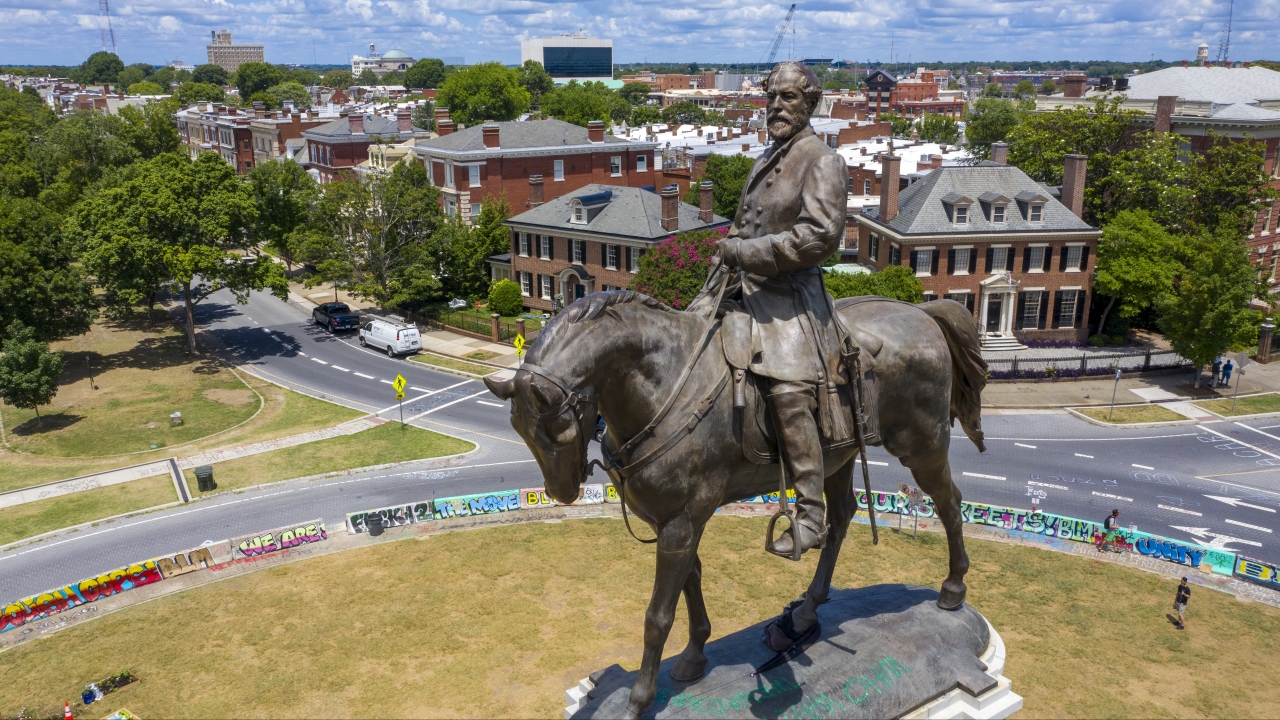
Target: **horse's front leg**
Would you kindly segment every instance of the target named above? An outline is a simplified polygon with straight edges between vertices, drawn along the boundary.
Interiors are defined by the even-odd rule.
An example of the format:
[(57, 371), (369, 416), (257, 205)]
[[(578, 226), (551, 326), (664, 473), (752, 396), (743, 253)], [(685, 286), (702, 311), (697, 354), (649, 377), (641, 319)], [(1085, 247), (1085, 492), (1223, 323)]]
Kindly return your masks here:
[(793, 627), (795, 632), (802, 633), (819, 621), (816, 612), (817, 607), (826, 601), (830, 590), (833, 574), (844, 538), (856, 507), (856, 500), (852, 491), (852, 479), (854, 471), (854, 463), (852, 459), (825, 480), (825, 492), (828, 505), (827, 516), (829, 524), (827, 543), (822, 551), (816, 571), (804, 598), (805, 602), (793, 612)]
[(689, 642), (670, 672), (672, 680), (678, 682), (692, 682), (704, 676), (707, 660), (703, 650), (710, 635), (711, 626), (701, 588), (701, 563), (695, 552), (692, 566), (687, 576), (683, 589), (689, 620)]
[(694, 525), (687, 515), (682, 515), (657, 528), (657, 563), (651, 601), (646, 613), (643, 656), (637, 680), (632, 689), (624, 717), (637, 718), (653, 703), (656, 693), (656, 682), (664, 646), (674, 620), (675, 606), (697, 557), (697, 547), (702, 528)]

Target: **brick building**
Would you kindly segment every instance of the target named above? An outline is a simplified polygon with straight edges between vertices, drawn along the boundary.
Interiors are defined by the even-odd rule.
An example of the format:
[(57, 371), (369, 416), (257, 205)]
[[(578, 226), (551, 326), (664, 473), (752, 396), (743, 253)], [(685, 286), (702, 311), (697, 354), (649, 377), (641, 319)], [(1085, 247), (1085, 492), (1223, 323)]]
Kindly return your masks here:
[(505, 271), (521, 285), (526, 307), (550, 312), (558, 294), (564, 305), (593, 292), (627, 288), (638, 270), (639, 259), (646, 251), (678, 231), (728, 227), (731, 220), (712, 214), (711, 183), (702, 184), (700, 208), (680, 202), (680, 190), (673, 185), (658, 191), (644, 188), (589, 184), (543, 203), (544, 178), (535, 175), (527, 180), (531, 208), (505, 221), (511, 231), (512, 249), (509, 269), (492, 262), (495, 278)]
[(839, 103), (851, 109), (860, 109), (877, 114), (893, 112), (911, 119), (933, 114), (943, 115), (958, 120), (963, 116), (965, 104), (961, 91), (944, 91), (940, 89), (932, 71), (922, 70), (911, 76), (901, 80), (882, 70), (876, 70), (866, 80), (865, 98), (852, 98)]
[(928, 298), (949, 298), (961, 302), (974, 313), (986, 349), (1018, 349), (1021, 342), (1033, 340), (1085, 341), (1093, 271), (1100, 231), (1081, 220), (1086, 163), (1084, 156), (1068, 155), (1060, 202), (1054, 190), (1038, 183), (1015, 167), (987, 160), (977, 165), (939, 167), (899, 193), (899, 157), (882, 157), (884, 177), (879, 207), (863, 209), (858, 224), (861, 262), (879, 269), (898, 264), (914, 269)]
[(427, 131), (412, 126), (410, 110), (402, 109), (393, 118), (361, 113), (341, 113), (339, 118), (303, 132), (302, 136), (307, 142), (307, 164), (316, 171), (320, 182), (327, 183), (346, 173), (354, 172), (353, 168), (369, 159), (368, 147), (378, 138), (385, 143), (398, 143), (419, 137), (424, 138), (429, 137)]
[(201, 103), (181, 108), (174, 116), (180, 138), (192, 160), (204, 152), (217, 152), (239, 173), (247, 173), (254, 165), (253, 137), (250, 123), (252, 116), (244, 111), (217, 103)]
[(206, 46), (207, 51), (208, 63), (220, 66), (229, 73), (235, 73), (241, 64), (252, 62), (264, 62), (264, 46), (260, 44), (254, 44), (234, 43), (230, 32), (224, 29), (219, 32), (211, 32), (211, 43)]
[(649, 72), (621, 76), (622, 83), (643, 83), (650, 86), (654, 92), (665, 92), (671, 90), (716, 89), (716, 73), (712, 71), (706, 71), (700, 74), (661, 74)]
[(531, 206), (529, 177), (538, 176), (545, 179), (544, 196), (548, 201), (576, 191), (592, 183), (635, 187), (656, 186), (653, 157), (657, 142), (625, 140), (605, 133), (603, 123), (595, 120), (586, 128), (555, 119), (487, 123), (455, 131), (446, 108), (437, 108), (437, 138), (418, 141), (412, 151), (427, 168), (431, 182), (441, 189), (444, 210), (451, 216), (459, 212), (467, 223), (479, 215), (482, 204), (505, 196), (513, 212), (520, 213)]
[(249, 123), (253, 158), (253, 164), (258, 165), (276, 159), (286, 154), (286, 149), (290, 140), (301, 140), (304, 132), (321, 126), (334, 120), (334, 116), (321, 116), (311, 113), (264, 110), (259, 103), (255, 103), (252, 118)]

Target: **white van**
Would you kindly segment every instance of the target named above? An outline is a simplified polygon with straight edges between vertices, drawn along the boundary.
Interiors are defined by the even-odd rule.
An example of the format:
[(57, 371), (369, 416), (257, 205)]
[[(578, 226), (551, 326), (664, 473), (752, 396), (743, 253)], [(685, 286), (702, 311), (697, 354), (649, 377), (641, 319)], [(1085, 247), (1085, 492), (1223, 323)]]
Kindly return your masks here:
[(360, 345), (385, 350), (389, 357), (421, 350), (421, 339), (417, 326), (382, 317), (371, 317), (359, 331)]

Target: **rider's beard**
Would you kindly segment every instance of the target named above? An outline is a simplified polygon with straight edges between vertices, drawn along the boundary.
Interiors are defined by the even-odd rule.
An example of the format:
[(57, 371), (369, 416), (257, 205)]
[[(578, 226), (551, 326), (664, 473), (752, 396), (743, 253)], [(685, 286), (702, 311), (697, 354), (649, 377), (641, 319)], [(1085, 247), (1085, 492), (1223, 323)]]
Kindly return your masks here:
[(793, 136), (803, 128), (803, 122), (784, 110), (769, 112), (768, 120), (770, 133), (777, 141), (784, 141)]

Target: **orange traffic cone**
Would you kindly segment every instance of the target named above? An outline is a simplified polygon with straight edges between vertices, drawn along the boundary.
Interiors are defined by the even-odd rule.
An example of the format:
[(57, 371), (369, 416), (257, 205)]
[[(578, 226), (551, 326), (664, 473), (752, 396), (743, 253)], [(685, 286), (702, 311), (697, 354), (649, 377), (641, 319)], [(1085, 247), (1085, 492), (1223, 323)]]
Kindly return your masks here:
[(69, 707), (69, 702), (64, 702), (64, 720), (73, 720), (73, 716), (72, 712)]

